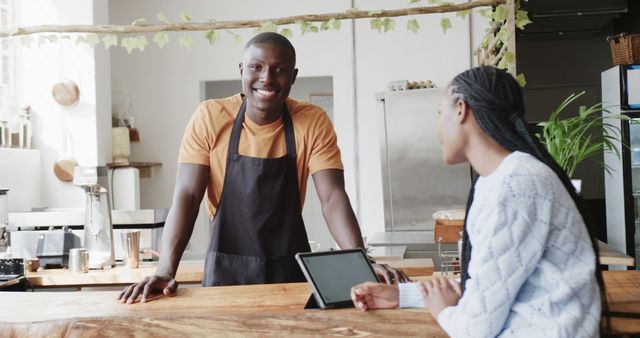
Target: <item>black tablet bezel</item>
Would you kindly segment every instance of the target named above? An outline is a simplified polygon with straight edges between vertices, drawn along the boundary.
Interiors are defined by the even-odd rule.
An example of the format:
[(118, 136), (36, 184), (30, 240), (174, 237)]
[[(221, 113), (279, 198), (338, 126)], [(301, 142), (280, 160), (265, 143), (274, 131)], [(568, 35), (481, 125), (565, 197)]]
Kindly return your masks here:
[(322, 256), (337, 255), (353, 253), (360, 253), (364, 259), (376, 282), (380, 282), (371, 264), (368, 259), (364, 250), (360, 248), (355, 249), (337, 250), (317, 252), (297, 253), (295, 256), (302, 271), (312, 288), (314, 296), (319, 306), (324, 309), (327, 308), (352, 307), (353, 304), (351, 299), (343, 301), (332, 302), (328, 303), (324, 301), (322, 293), (317, 287), (315, 282), (308, 270), (303, 258), (310, 257)]

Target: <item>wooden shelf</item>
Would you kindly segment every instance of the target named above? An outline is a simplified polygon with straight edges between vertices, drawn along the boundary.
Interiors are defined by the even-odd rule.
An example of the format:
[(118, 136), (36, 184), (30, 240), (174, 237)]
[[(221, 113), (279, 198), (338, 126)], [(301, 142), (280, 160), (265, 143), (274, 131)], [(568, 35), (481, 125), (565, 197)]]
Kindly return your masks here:
[(109, 169), (118, 168), (134, 167), (139, 169), (140, 178), (151, 178), (151, 171), (152, 167), (156, 166), (160, 166), (163, 164), (159, 162), (129, 162), (127, 163), (107, 163), (107, 166)]

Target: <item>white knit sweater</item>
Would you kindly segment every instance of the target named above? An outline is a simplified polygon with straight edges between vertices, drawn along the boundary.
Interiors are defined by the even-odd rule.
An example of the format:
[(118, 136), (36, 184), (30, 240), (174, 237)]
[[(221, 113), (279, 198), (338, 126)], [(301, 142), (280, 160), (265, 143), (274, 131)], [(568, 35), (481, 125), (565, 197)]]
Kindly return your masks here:
[[(444, 330), (453, 337), (597, 337), (601, 308), (599, 290), (594, 274), (595, 257), (586, 228), (574, 203), (555, 173), (548, 167), (527, 153), (514, 152), (503, 160), (496, 170), (488, 176), (478, 178), (474, 200), (469, 212), (467, 226), (473, 249), (469, 266), (470, 279), (466, 283), (466, 291), (457, 306), (447, 307), (436, 318)], [(400, 307), (425, 306), (416, 284), (400, 284)]]

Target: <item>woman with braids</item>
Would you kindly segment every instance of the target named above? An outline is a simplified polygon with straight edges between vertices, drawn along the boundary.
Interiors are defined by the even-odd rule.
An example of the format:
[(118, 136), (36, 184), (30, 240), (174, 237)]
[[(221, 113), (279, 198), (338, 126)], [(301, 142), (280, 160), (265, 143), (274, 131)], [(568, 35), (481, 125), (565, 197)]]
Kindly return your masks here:
[(438, 129), (442, 141), (443, 159), (447, 164), (470, 163), (478, 176), (473, 182), (468, 201), (463, 242), (461, 283), (440, 277), (424, 282), (389, 285), (369, 283), (354, 286), (351, 293), (354, 304), (362, 310), (401, 307), (427, 307), (443, 329), (452, 337), (591, 337), (598, 336), (603, 296), (602, 279), (597, 260), (597, 251), (592, 233), (586, 226), (579, 207), (581, 203), (568, 177), (529, 131), (524, 116), (523, 98), (519, 85), (511, 75), (493, 67), (484, 66), (471, 69), (456, 76), (448, 87), (440, 107)]

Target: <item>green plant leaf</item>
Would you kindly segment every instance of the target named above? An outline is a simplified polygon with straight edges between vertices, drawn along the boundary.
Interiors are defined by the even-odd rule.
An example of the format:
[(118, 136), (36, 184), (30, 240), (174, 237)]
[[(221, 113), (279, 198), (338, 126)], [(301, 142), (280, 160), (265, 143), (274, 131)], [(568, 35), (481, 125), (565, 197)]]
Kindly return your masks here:
[(180, 46), (184, 46), (185, 48), (190, 49), (193, 42), (193, 38), (189, 35), (182, 35), (179, 40), (179, 44)]
[(330, 29), (330, 27), (328, 21), (325, 21), (321, 23), (320, 28), (321, 31), (325, 31)]
[(86, 39), (85, 36), (81, 35), (77, 35), (79, 36), (76, 36), (75, 43), (77, 45), (79, 45), (83, 43), (86, 43)]
[(109, 49), (112, 46), (117, 46), (118, 44), (118, 36), (113, 34), (107, 34), (109, 35), (105, 35), (102, 39), (105, 49)]
[(293, 34), (291, 29), (287, 28), (283, 28), (280, 32), (280, 34), (290, 39), (292, 38)]
[(517, 83), (518, 82), (521, 88), (526, 86), (526, 81), (525, 77), (523, 73), (521, 73), (516, 76)]
[(257, 33), (268, 32), (275, 32), (278, 30), (278, 26), (271, 21), (265, 21), (267, 22), (262, 23), (261, 27), (257, 28), (256, 31)]
[(370, 20), (370, 26), (372, 30), (377, 30), (380, 34), (382, 31), (382, 20), (379, 18), (374, 18)]
[(168, 21), (168, 19), (165, 13), (161, 12), (158, 12), (156, 15), (157, 22), (158, 21), (162, 23), (167, 23)]
[(335, 30), (339, 30), (341, 26), (341, 22), (340, 20), (332, 19), (328, 21), (330, 22), (329, 23), (333, 28)]
[(410, 0), (409, 4), (415, 4), (421, 2), (421, 0)]
[(414, 33), (418, 33), (420, 27), (418, 22), (417, 19), (411, 19), (407, 21), (407, 30), (408, 30)]
[(318, 27), (314, 25), (313, 25), (309, 26), (308, 32), (309, 31), (314, 33), (318, 33), (319, 31)]
[(126, 37), (121, 39), (121, 46), (125, 48), (126, 49), (128, 54), (131, 54), (133, 50), (133, 49), (137, 48), (137, 41), (136, 37)]
[(148, 22), (147, 21), (145, 18), (139, 18), (135, 20), (130, 24), (134, 26), (139, 26), (144, 25)]
[(444, 33), (446, 34), (446, 31), (451, 28), (452, 28), (452, 26), (451, 22), (449, 18), (442, 18), (440, 22), (440, 25)]
[(153, 41), (159, 48), (163, 48), (169, 41), (169, 37), (167, 32), (157, 32), (154, 36)]
[(148, 41), (145, 35), (140, 35), (136, 37), (137, 43), (137, 47), (140, 51), (144, 51), (147, 45), (148, 45)]
[(192, 16), (190, 12), (188, 11), (182, 11), (180, 15), (182, 20), (185, 22), (190, 22), (192, 20)]
[(528, 24), (532, 23), (528, 16), (528, 12), (524, 10), (518, 10), (516, 16), (516, 26), (520, 29), (522, 30)]
[(456, 11), (456, 16), (461, 18), (464, 19), (470, 14), (471, 10), (462, 10), (457, 12)]
[(218, 34), (216, 30), (210, 30), (205, 33), (205, 37), (209, 42), (210, 45), (213, 45), (218, 38)]
[(502, 43), (506, 43), (508, 39), (508, 30), (507, 25), (502, 25), (496, 36)]
[(505, 22), (507, 17), (507, 9), (505, 5), (500, 5), (494, 9), (491, 18), (495, 21), (499, 23)]
[(385, 33), (391, 30), (394, 30), (395, 28), (395, 20), (391, 19), (387, 17), (388, 18), (384, 18), (382, 22), (382, 26)]
[(297, 22), (300, 26), (301, 35), (303, 35), (308, 31), (310, 26), (311, 26), (310, 22), (306, 21), (299, 21)]

